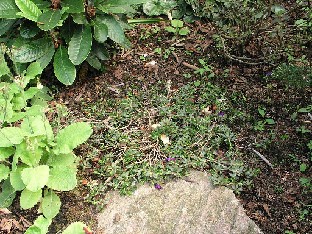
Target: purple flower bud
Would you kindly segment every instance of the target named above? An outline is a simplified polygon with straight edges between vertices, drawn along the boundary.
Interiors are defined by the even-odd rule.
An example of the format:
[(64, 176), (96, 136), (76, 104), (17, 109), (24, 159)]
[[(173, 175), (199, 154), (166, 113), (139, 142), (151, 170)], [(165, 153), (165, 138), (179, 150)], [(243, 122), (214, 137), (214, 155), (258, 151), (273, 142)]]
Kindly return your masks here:
[(166, 162), (175, 161), (177, 159), (169, 157), (165, 159)]
[(222, 111), (221, 110), (218, 114), (218, 116), (223, 117), (225, 113)]
[(162, 189), (161, 185), (160, 185), (156, 183), (154, 185), (155, 189), (160, 190)]
[(272, 72), (270, 71), (268, 72), (267, 73), (266, 71), (265, 76), (271, 76), (272, 74)]

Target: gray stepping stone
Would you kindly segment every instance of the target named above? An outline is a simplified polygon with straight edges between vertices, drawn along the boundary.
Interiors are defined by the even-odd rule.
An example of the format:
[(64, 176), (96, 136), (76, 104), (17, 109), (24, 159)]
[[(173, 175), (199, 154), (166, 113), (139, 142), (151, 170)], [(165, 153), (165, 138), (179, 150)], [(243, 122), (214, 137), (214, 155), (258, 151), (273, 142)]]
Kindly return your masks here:
[(225, 187), (219, 187), (213, 186), (207, 174), (203, 172), (192, 171), (187, 178), (169, 182), (163, 186), (162, 190), (156, 190), (154, 187), (146, 185), (140, 187), (130, 196), (121, 196), (116, 192), (112, 192), (108, 194), (108, 204), (104, 211), (98, 215), (98, 232), (102, 234), (254, 234), (262, 233), (253, 221), (249, 218), (231, 190)]

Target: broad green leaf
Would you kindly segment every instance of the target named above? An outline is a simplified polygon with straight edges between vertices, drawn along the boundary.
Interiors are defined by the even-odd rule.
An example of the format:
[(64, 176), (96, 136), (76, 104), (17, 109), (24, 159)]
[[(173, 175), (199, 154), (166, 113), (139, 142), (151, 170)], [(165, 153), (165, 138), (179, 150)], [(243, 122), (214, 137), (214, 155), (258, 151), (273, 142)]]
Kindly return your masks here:
[(22, 171), (21, 176), (22, 174), (22, 179), (25, 185), (26, 185), (26, 189), (31, 190), (29, 191), (35, 192), (39, 190), (44, 187), (47, 183), (49, 179), (49, 167), (46, 165), (42, 165), (32, 168), (26, 168)]
[(69, 166), (74, 164), (75, 162), (75, 155), (72, 153), (68, 153), (70, 154), (51, 154), (48, 159), (47, 164), (48, 165), (53, 167), (58, 166)]
[(40, 30), (37, 26), (35, 22), (26, 21), (22, 23), (19, 31), (21, 36), (22, 37), (27, 39), (28, 38), (32, 38), (36, 36), (40, 31)]
[(175, 19), (170, 21), (172, 22), (171, 23), (172, 27), (177, 28), (182, 28), (184, 24), (183, 21)]
[(0, 3), (0, 18), (12, 19), (21, 18), (15, 14), (19, 12), (19, 11), (18, 7), (16, 5), (14, 0), (1, 0)]
[[(4, 35), (13, 25), (16, 21), (17, 20), (11, 19), (2, 19), (0, 16), (0, 36)], [(1, 2), (0, 4), (1, 6)]]
[(303, 113), (309, 113), (309, 112), (308, 108), (301, 108), (296, 112)]
[(23, 96), (23, 93), (19, 93), (21, 94), (16, 94), (14, 98), (12, 99), (13, 109), (14, 111), (18, 111), (22, 109), (27, 105), (26, 101)]
[(62, 0), (61, 3), (62, 7), (68, 7), (68, 9), (66, 11), (69, 13), (77, 13), (84, 12), (85, 8), (84, 10), (84, 1), (82, 0)]
[(24, 141), (18, 145), (17, 144), (16, 149), (15, 156), (20, 158), (22, 162), (30, 166), (34, 166), (38, 165), (43, 153), (41, 148), (38, 147), (38, 143), (35, 138), (31, 138), (33, 139), (29, 139), (27, 143)]
[(72, 17), (74, 22), (77, 24), (88, 24), (88, 21), (84, 12), (83, 13), (79, 13), (71, 14)]
[(55, 49), (52, 43), (51, 44), (45, 55), (44, 55), (38, 59), (37, 58), (37, 62), (39, 62), (42, 69), (46, 68), (48, 65), (52, 60), (53, 56), (55, 52)]
[(112, 16), (108, 15), (104, 15), (106, 16), (97, 16), (97, 19), (101, 22), (107, 26), (108, 30), (108, 37), (117, 43), (123, 46), (124, 46), (126, 40), (123, 28), (121, 26), (117, 20)]
[(24, 135), (23, 131), (20, 128), (16, 127), (7, 127), (0, 129), (0, 147), (8, 147), (19, 144), (23, 141)]
[(27, 112), (26, 112), (28, 116), (32, 116), (41, 115), (44, 111), (44, 106), (34, 104), (33, 102), (32, 105), (32, 106), (28, 108), (27, 107)]
[(22, 12), (16, 13), (19, 15), (33, 21), (37, 22), (38, 20), (38, 18), (41, 14), (42, 13), (35, 3), (30, 0), (15, 0), (15, 2), (18, 7), (21, 11)]
[(16, 191), (20, 191), (24, 189), (26, 186), (23, 182), (21, 177), (21, 173), (24, 168), (25, 170), (25, 166), (19, 166), (18, 168), (10, 173), (10, 181), (12, 186)]
[(102, 68), (102, 65), (100, 61), (96, 56), (95, 54), (91, 53), (90, 53), (86, 60), (89, 64), (90, 65), (96, 69), (99, 70)]
[[(10, 120), (14, 114), (13, 107), (12, 103), (8, 100), (0, 99), (0, 119), (6, 122), (10, 122)], [(1, 138), (1, 132), (0, 134), (0, 140)], [(0, 147), (2, 147), (1, 145), (1, 141), (0, 143)]]
[(107, 25), (100, 21), (96, 19), (94, 23), (94, 37), (98, 42), (102, 43), (106, 41), (108, 36), (108, 29)]
[(9, 167), (2, 164), (0, 164), (0, 182), (3, 180), (7, 179), (9, 175), (10, 171), (10, 168)]
[(111, 5), (102, 5), (99, 9), (105, 13), (110, 14), (121, 14), (132, 13), (136, 13), (136, 10), (130, 6), (128, 5), (121, 5), (117, 6)]
[(51, 1), (36, 0), (32, 0), (32, 2), (34, 2), (36, 4), (39, 9), (43, 10), (47, 10), (48, 7), (49, 9), (51, 5)]
[(86, 25), (88, 26), (81, 25), (75, 29), (74, 33), (69, 43), (68, 50), (68, 52), (69, 58), (74, 65), (78, 65), (82, 63), (87, 57), (91, 49), (92, 43), (92, 35), (90, 26)]
[(177, 1), (173, 0), (167, 0), (165, 1), (147, 1), (147, 2), (143, 4), (143, 11), (146, 15), (151, 16), (164, 14), (168, 14), (168, 11), (177, 7)]
[(33, 225), (29, 227), (24, 234), (44, 234), (42, 233), (46, 234), (48, 232), (42, 232), (40, 228), (36, 226)]
[(49, 191), (44, 197), (42, 201), (42, 211), (44, 216), (49, 219), (52, 219), (59, 213), (61, 204), (60, 198), (52, 191)]
[(13, 147), (8, 147), (4, 148), (0, 148), (0, 161), (3, 161), (9, 157), (14, 154), (15, 150)]
[(38, 21), (38, 27), (43, 30), (46, 31), (53, 29), (59, 22), (61, 18), (61, 15), (60, 10), (54, 10), (50, 9), (39, 16)]
[(11, 123), (16, 122), (20, 120), (25, 117), (25, 112), (13, 112), (13, 114), (8, 120), (7, 118), (7, 122)]
[(190, 32), (190, 30), (186, 27), (184, 27), (179, 30), (179, 35), (180, 35), (184, 36), (189, 34)]
[(271, 125), (275, 124), (275, 121), (272, 119), (270, 118), (265, 120), (267, 124)]
[(43, 56), (50, 50), (52, 43), (50, 39), (46, 38), (42, 38), (40, 39), (34, 40), (30, 42), (26, 41), (22, 45), (16, 46), (13, 45), (11, 49), (12, 56), (12, 60), (15, 62), (20, 63), (25, 63), (32, 62)]
[(26, 74), (27, 76), (31, 76), (35, 78), (36, 76), (41, 74), (43, 69), (41, 67), (39, 62), (34, 62), (30, 64), (27, 68)]
[(2, 51), (0, 47), (0, 77), (5, 75), (10, 74), (10, 71), (9, 67), (8, 67), (4, 57), (4, 53), (3, 55)]
[(20, 205), (22, 209), (29, 209), (35, 206), (39, 201), (42, 197), (42, 191), (40, 188), (38, 191), (34, 192), (30, 191), (26, 189), (24, 189), (21, 194), (20, 201)]
[(92, 49), (91, 54), (94, 54), (98, 59), (103, 60), (109, 60), (109, 54), (107, 50), (107, 49), (104, 44), (99, 44), (101, 43), (94, 42), (92, 46)]
[(56, 144), (57, 142), (56, 150), (58, 154), (66, 154), (71, 153), (73, 149), (84, 142), (90, 137), (92, 133), (92, 129), (90, 125), (88, 123), (80, 122), (78, 123), (74, 123), (64, 128), (64, 129), (60, 130), (56, 137)]
[(76, 70), (74, 65), (70, 60), (67, 53), (67, 50), (61, 46), (60, 46), (56, 53), (55, 53), (53, 65), (54, 69), (54, 72), (58, 80), (62, 83), (66, 85), (70, 85), (73, 84), (74, 81), (76, 76)]
[(85, 234), (84, 227), (86, 227), (86, 225), (84, 223), (80, 222), (73, 222), (75, 223), (71, 223), (62, 233), (63, 234)]
[(166, 27), (165, 26), (165, 30), (168, 32), (175, 33), (176, 31), (176, 29), (170, 26)]
[(47, 138), (51, 138), (53, 137), (53, 133), (52, 128), (44, 117), (39, 115), (40, 116), (29, 116), (29, 118), (25, 118), (22, 123), (21, 126), (21, 127), (24, 131), (28, 133), (27, 135), (30, 136), (47, 136)]
[(50, 174), (49, 179), (47, 185), (50, 188), (59, 191), (69, 191), (75, 188), (77, 184), (76, 173), (77, 170), (75, 166), (57, 166), (50, 169)]
[(48, 229), (52, 222), (52, 220), (50, 219), (48, 219), (41, 215), (35, 220), (33, 225), (26, 230), (25, 234), (44, 234), (48, 233)]
[(10, 181), (9, 179), (8, 179), (4, 181), (1, 187), (0, 200), (0, 208), (4, 208), (9, 207), (12, 203), (16, 195), (16, 193), (13, 187), (11, 186)]
[(101, 1), (102, 4), (113, 5), (117, 6), (122, 5), (135, 5), (145, 3), (149, 0), (104, 0), (106, 1)]

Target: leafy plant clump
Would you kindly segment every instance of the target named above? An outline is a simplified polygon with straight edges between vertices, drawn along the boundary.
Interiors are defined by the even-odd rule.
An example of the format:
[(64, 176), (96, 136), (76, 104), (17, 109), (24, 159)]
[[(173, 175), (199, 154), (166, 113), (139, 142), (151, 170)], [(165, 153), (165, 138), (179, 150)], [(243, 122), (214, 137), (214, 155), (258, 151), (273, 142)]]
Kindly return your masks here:
[(132, 0), (128, 1), (122, 0), (117, 1), (111, 0), (107, 1), (103, 0), (88, 1), (82, 0), (64, 0), (60, 1), (38, 0), (8, 0), (0, 3), (0, 42), (2, 42), (2, 50), (6, 54), (6, 58), (12, 62), (14, 70), (22, 71), (29, 63), (37, 61), (43, 71), (49, 63), (53, 64), (54, 72), (58, 80), (67, 86), (74, 82), (76, 75), (76, 67), (78, 67), (85, 61), (93, 67), (100, 70), (102, 67), (101, 61), (108, 59), (107, 44), (109, 39), (124, 47), (128, 47), (130, 44), (124, 33), (124, 29), (126, 26), (126, 21), (122, 14), (135, 12), (131, 5), (145, 2), (145, 0)]
[[(38, 212), (42, 214), (25, 233), (47, 233), (52, 220), (59, 212), (61, 204), (60, 197), (56, 194), (60, 191), (68, 191), (73, 189), (77, 183), (76, 175), (77, 169), (76, 156), (72, 151), (76, 147), (88, 139), (92, 132), (92, 128), (86, 123), (74, 123), (61, 130), (55, 135), (53, 130), (45, 114), (48, 107), (47, 103), (51, 98), (47, 88), (42, 86), (37, 78), (42, 71), (42, 69), (39, 62), (33, 62), (23, 71), (16, 76), (12, 75), (8, 66), (4, 59), (4, 54), (0, 53), (1, 64), (0, 69), (0, 115), (0, 182), (1, 186), (0, 201), (0, 208), (8, 207), (12, 204), (14, 199), (19, 195), (19, 204), (22, 209), (29, 209), (39, 204)], [(65, 233), (80, 233), (78, 232), (64, 232)]]

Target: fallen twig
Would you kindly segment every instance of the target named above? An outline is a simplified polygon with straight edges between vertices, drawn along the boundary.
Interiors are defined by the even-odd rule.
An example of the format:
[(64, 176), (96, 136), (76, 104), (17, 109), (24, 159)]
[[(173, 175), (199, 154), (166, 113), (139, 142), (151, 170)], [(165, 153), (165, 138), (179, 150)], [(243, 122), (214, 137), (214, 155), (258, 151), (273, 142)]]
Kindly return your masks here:
[(182, 62), (183, 65), (194, 70), (198, 70), (199, 68), (186, 62)]
[[(223, 49), (225, 56), (232, 60), (234, 60), (238, 62), (250, 65), (257, 65), (266, 63), (264, 61), (256, 62), (248, 62), (254, 60), (255, 60), (255, 59), (244, 57), (238, 57), (230, 54), (227, 49), (225, 45), (224, 39), (221, 36), (221, 40), (223, 48)], [(248, 61), (243, 61), (245, 60), (250, 60)]]
[(172, 51), (172, 54), (175, 58), (177, 63), (180, 64), (180, 61), (176, 53)]
[(264, 157), (266, 156), (264, 156), (259, 152), (256, 150), (252, 148), (249, 148), (258, 156), (268, 165), (272, 168), (273, 168), (273, 165)]

